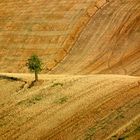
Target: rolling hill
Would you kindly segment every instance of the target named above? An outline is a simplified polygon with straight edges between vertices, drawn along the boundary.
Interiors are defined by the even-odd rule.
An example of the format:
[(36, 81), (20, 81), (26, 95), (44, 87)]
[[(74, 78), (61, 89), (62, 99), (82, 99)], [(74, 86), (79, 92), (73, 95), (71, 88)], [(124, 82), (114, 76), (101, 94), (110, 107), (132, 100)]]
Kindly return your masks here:
[[(116, 75), (95, 75), (83, 76), (79, 75), (75, 76), (69, 76), (65, 75), (61, 76), (53, 75), (40, 75), (40, 82), (34, 85), (33, 87), (29, 86), (32, 78), (30, 74), (15, 74), (15, 76), (23, 80), (11, 80), (0, 78), (1, 87), (0, 91), (1, 95), (0, 104), (1, 108), (0, 113), (0, 136), (2, 140), (9, 139), (13, 140), (17, 139), (21, 140), (26, 139), (32, 140), (37, 139), (45, 140), (43, 139), (51, 140), (64, 140), (85, 139), (89, 140), (92, 139), (97, 140), (112, 139), (116, 139), (123, 137), (132, 137), (138, 140), (139, 136), (140, 108), (140, 78), (130, 76)], [(28, 80), (28, 83), (24, 82), (25, 76)]]
[(100, 73), (104, 74), (108, 73), (115, 74), (136, 75), (140, 76), (140, 35), (139, 31), (140, 27), (140, 1), (136, 0), (130, 1), (132, 0), (127, 0), (122, 2), (115, 0), (106, 5), (93, 16), (90, 21), (86, 26), (78, 39), (73, 47), (71, 52), (67, 55), (65, 59), (59, 66), (54, 69), (54, 73), (79, 74), (91, 74)]
[[(2, 0), (0, 3), (0, 98), (0, 140), (92, 140), (140, 140), (140, 48), (140, 0), (35, 0)], [(39, 82), (33, 83), (34, 75), (30, 74), (26, 66), (27, 59), (33, 54), (37, 54), (43, 61), (43, 70), (39, 77)]]
[(34, 2), (27, 0), (24, 1), (20, 0), (19, 1), (13, 0), (7, 1), (5, 0), (0, 3), (0, 68), (0, 72), (28, 72), (25, 64), (30, 55), (35, 54), (40, 56), (44, 64), (43, 69), (44, 73), (49, 72), (55, 74), (81, 74), (104, 73), (119, 74), (140, 75), (140, 46), (139, 38), (140, 34), (139, 32), (140, 24), (140, 4), (139, 0), (109, 0), (71, 0), (67, 1), (63, 0), (38, 0)]

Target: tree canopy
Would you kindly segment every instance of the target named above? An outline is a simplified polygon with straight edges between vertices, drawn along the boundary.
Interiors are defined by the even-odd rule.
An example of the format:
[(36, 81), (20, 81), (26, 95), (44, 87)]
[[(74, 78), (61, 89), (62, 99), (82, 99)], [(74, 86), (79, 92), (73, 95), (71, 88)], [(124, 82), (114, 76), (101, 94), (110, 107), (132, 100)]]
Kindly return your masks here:
[(28, 68), (31, 72), (35, 72), (35, 81), (39, 80), (38, 79), (38, 75), (37, 74), (42, 70), (41, 65), (42, 67), (42, 62), (41, 61), (37, 55), (32, 55), (28, 60), (27, 64)]

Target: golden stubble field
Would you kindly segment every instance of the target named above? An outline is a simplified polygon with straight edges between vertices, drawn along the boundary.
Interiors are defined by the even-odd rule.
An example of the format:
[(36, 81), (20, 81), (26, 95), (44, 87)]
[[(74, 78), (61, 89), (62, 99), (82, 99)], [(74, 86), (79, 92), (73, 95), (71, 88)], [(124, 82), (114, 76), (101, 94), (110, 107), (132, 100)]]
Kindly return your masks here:
[[(74, 43), (77, 39), (81, 32), (89, 21), (92, 16), (104, 5), (108, 2), (105, 0), (66, 0), (38, 0), (34, 2), (26, 0), (25, 1), (21, 0), (18, 1), (14, 0), (7, 1), (5, 0), (0, 2), (0, 44), (1, 52), (0, 60), (1, 58), (0, 64), (2, 72), (28, 72), (25, 66), (25, 62), (28, 57), (33, 53), (35, 53), (41, 57), (44, 63), (44, 70), (45, 72), (49, 71), (59, 63), (68, 53), (71, 49)], [(13, 62), (12, 66), (8, 64)], [(12, 68), (14, 67), (18, 68), (15, 70)]]
[[(0, 2), (0, 140), (92, 140), (140, 140), (140, 61), (140, 4), (140, 0), (35, 0), (4, 0)], [(32, 84), (34, 75), (29, 74), (25, 64), (30, 55), (35, 53), (43, 60), (43, 70), (39, 77), (39, 82)]]
[(44, 64), (43, 72), (49, 72), (53, 74), (88, 74), (103, 73), (139, 75), (140, 59), (139, 34), (140, 22), (140, 4), (139, 0), (100, 0), (38, 0), (34, 2), (27, 0), (18, 0), (20, 1), (13, 0), (7, 1), (5, 0), (0, 2), (0, 68), (1, 72), (28, 72), (25, 64), (28, 57), (34, 53), (41, 57)]
[(71, 140), (78, 139), (94, 139), (98, 140), (109, 139), (113, 140), (122, 137), (128, 137), (138, 140), (139, 136), (140, 110), (140, 78), (130, 76), (116, 75), (109, 75), (69, 76), (63, 75), (59, 76), (55, 75), (40, 75), (40, 81), (31, 88), (31, 80), (32, 78), (30, 74), (9, 74), (9, 75), (17, 77), (23, 80), (10, 80), (2, 78), (0, 80), (1, 87), (0, 92), (1, 96), (0, 101), (0, 108), (1, 106), (0, 115), (0, 139), (4, 140), (7, 139), (15, 140), (16, 139), (30, 139), (28, 140), (40, 139), (44, 140), (45, 139)]

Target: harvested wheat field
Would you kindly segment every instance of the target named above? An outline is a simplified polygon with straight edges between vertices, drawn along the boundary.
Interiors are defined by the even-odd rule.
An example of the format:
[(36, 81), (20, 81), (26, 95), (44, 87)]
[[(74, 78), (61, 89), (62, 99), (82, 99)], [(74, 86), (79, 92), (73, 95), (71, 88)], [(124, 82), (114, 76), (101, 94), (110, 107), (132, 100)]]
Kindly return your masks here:
[[(95, 139), (99, 140), (106, 139), (116, 139), (121, 136), (125, 136), (134, 131), (138, 130), (137, 140), (139, 136), (140, 113), (139, 115), (140, 107), (140, 78), (128, 76), (109, 75), (79, 76), (58, 76), (40, 75), (40, 82), (36, 83), (33, 87), (30, 87), (30, 81), (26, 82), (18, 80), (14, 80), (2, 79), (0, 80), (2, 89), (0, 90), (2, 98), (0, 100), (1, 112), (0, 133), (1, 139), (43, 139), (58, 139), (62, 140), (85, 139)], [(30, 79), (29, 75), (23, 75), (25, 74), (16, 76), (18, 77), (26, 77), (26, 76)]]
[[(0, 3), (0, 140), (140, 140), (140, 0), (34, 0), (1, 0)], [(26, 65), (27, 61), (32, 54), (36, 54), (41, 59), (43, 63), (42, 71), (39, 75), (39, 81), (33, 82), (34, 78), (34, 74), (30, 74)]]

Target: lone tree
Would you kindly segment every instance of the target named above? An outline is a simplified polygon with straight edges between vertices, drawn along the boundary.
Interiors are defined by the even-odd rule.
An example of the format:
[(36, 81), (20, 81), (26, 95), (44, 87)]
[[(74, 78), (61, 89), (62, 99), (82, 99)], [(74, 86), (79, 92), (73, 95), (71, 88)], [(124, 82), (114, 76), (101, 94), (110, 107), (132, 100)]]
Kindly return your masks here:
[(35, 73), (35, 81), (38, 81), (38, 74), (42, 69), (41, 70), (42, 63), (38, 56), (36, 55), (32, 55), (28, 60), (27, 64), (28, 68), (30, 71)]

